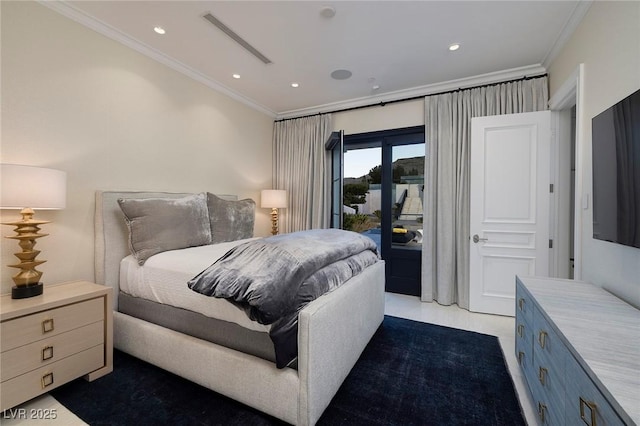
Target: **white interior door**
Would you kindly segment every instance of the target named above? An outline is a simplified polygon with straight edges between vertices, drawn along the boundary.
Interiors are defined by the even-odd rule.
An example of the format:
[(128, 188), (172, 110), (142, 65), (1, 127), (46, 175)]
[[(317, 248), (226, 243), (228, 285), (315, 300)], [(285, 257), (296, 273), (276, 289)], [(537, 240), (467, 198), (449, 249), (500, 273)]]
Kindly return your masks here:
[(473, 118), (471, 135), (470, 234), (470, 292), (469, 307), (471, 311), (513, 316), (515, 312), (515, 275), (529, 275), (548, 276), (549, 270), (550, 133), (550, 111)]

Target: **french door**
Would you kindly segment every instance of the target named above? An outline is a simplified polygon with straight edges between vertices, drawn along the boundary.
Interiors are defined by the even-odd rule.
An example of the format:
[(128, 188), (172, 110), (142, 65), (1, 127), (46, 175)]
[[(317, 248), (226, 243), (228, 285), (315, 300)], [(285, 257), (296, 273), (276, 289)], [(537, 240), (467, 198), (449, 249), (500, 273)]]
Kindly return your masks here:
[(332, 226), (362, 233), (375, 241), (386, 264), (386, 290), (390, 292), (420, 296), (421, 266), (425, 143), (424, 145), (424, 126), (349, 135), (345, 136), (336, 131), (326, 146), (332, 153)]
[(326, 149), (331, 152), (331, 165), (332, 169), (331, 176), (331, 227), (342, 229), (343, 225), (342, 219), (343, 181), (344, 135), (344, 131), (333, 132), (325, 145)]

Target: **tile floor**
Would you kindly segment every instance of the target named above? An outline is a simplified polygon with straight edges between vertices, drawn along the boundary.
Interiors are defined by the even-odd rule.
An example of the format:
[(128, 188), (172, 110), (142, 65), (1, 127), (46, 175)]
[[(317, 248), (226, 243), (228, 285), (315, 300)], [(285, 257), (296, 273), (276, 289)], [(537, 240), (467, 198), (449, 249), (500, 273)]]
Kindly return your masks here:
[[(518, 365), (515, 355), (514, 318), (508, 317), (474, 313), (461, 309), (456, 306), (443, 306), (436, 303), (423, 303), (416, 297), (387, 293), (385, 313), (389, 315), (487, 334), (497, 336), (503, 350), (527, 423), (531, 425), (537, 425), (535, 412)], [(9, 411), (0, 416), (0, 424), (7, 426), (34, 426), (38, 424), (45, 424), (49, 426), (68, 426), (85, 425), (82, 421), (48, 395), (44, 395)], [(55, 410), (56, 420), (25, 419), (19, 414), (23, 413), (28, 417), (32, 410), (40, 410), (45, 413), (49, 410)], [(24, 408), (24, 412), (18, 410)]]

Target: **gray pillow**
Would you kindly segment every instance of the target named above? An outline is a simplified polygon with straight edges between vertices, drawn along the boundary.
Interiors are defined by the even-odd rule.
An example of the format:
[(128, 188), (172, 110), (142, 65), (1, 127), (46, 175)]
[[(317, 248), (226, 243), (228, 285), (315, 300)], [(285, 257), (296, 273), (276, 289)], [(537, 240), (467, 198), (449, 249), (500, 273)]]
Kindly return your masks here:
[(222, 199), (211, 193), (207, 193), (211, 232), (212, 236), (212, 243), (217, 243), (231, 241), (253, 237), (255, 217), (255, 202), (251, 199), (246, 199), (234, 201)]
[(206, 193), (200, 193), (181, 198), (118, 199), (120, 207), (124, 214), (129, 231), (129, 246), (132, 254), (141, 266), (150, 257), (158, 253), (166, 251), (204, 245), (211, 243), (211, 230), (209, 220)]

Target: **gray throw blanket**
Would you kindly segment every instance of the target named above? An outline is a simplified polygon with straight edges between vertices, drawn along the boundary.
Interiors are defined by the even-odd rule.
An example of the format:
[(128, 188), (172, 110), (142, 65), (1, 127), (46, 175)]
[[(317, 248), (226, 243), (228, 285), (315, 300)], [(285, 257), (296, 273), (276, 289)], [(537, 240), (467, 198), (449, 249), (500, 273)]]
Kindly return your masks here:
[(332, 229), (303, 231), (274, 236), (241, 244), (232, 249), (207, 269), (188, 282), (189, 288), (204, 295), (227, 299), (243, 307), (251, 319), (264, 324), (271, 324), (270, 336), (274, 344), (277, 368), (284, 368), (297, 358), (297, 346), (298, 312), (311, 301), (328, 292), (333, 290), (368, 266), (377, 262), (379, 257), (375, 243), (369, 238), (354, 232)]

